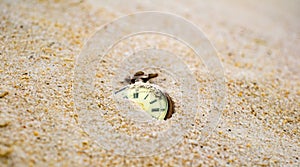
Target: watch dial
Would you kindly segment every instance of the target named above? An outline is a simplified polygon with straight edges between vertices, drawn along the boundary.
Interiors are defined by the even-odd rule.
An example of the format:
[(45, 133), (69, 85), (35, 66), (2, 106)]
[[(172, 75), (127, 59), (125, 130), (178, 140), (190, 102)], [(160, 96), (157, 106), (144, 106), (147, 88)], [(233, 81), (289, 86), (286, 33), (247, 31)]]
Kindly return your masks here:
[(150, 114), (153, 118), (157, 119), (162, 120), (164, 119), (167, 113), (168, 109), (168, 102), (166, 96), (157, 88), (151, 85), (147, 84), (134, 84), (123, 88), (116, 92), (115, 93), (116, 95), (120, 95), (122, 97), (130, 100), (134, 102), (140, 106), (143, 110)]

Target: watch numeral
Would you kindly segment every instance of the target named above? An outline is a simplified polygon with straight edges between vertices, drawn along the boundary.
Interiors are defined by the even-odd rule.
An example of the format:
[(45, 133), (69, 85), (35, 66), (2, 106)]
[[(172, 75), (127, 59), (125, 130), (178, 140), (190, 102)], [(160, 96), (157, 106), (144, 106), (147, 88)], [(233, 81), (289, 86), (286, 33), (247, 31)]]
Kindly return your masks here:
[(134, 98), (138, 98), (139, 94), (140, 93), (134, 93), (133, 96)]
[(159, 110), (159, 108), (152, 108), (152, 112), (158, 112)]
[(150, 104), (152, 104), (156, 102), (158, 100), (156, 99), (150, 102)]
[(144, 99), (145, 101), (149, 95), (150, 94), (147, 94)]

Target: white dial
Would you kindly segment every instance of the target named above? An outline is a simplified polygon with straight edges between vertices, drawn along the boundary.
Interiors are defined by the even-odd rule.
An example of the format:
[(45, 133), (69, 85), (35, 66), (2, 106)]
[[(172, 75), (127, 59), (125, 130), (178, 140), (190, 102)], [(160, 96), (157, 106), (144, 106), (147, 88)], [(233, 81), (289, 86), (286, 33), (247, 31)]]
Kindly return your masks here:
[(125, 87), (121, 89), (114, 94), (119, 95), (134, 102), (140, 106), (140, 107), (154, 118), (158, 119), (159, 120), (163, 120), (166, 116), (169, 108), (168, 107), (168, 102), (167, 98), (162, 91), (161, 91), (156, 87), (152, 85), (145, 83), (136, 83)]

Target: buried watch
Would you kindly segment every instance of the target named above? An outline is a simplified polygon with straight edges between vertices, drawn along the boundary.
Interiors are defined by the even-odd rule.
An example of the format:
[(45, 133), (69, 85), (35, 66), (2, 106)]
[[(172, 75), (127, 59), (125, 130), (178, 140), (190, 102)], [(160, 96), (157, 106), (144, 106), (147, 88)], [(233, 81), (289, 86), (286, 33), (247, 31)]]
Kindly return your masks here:
[(126, 80), (129, 84), (129, 85), (115, 92), (116, 95), (120, 95), (122, 97), (131, 101), (132, 101), (140, 106), (143, 110), (149, 114), (154, 118), (160, 120), (165, 120), (171, 117), (174, 112), (174, 103), (169, 95), (156, 85), (152, 84), (148, 82), (151, 78), (154, 78), (158, 76), (158, 74), (145, 74), (144, 72), (140, 71), (136, 73), (135, 73), (133, 77), (131, 78), (127, 78)]

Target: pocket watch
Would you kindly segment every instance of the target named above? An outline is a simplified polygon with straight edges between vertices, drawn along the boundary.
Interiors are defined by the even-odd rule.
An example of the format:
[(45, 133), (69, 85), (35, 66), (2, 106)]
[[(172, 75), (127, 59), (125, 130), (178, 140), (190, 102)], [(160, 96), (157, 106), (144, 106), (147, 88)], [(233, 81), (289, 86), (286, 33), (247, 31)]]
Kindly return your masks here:
[(146, 74), (141, 71), (137, 71), (132, 78), (126, 78), (125, 80), (129, 85), (126, 86), (119, 90), (115, 92), (116, 95), (120, 95), (122, 97), (139, 105), (142, 109), (143, 110), (149, 114), (154, 118), (158, 120), (165, 120), (171, 117), (174, 112), (174, 103), (169, 95), (158, 86), (154, 84), (149, 83), (148, 81), (152, 78), (154, 78), (158, 76), (158, 74)]

